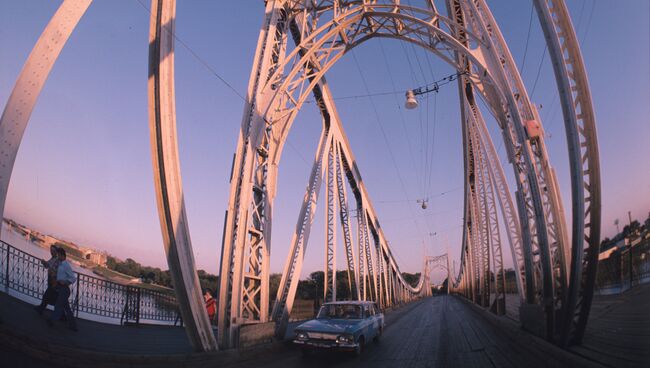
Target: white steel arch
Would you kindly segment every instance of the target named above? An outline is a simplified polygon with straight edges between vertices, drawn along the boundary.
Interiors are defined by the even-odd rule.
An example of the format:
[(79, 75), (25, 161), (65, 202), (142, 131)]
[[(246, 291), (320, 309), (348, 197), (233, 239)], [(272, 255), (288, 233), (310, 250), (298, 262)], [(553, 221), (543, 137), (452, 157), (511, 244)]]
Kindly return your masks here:
[[(243, 132), (233, 169), (239, 180), (231, 194), (230, 218), (227, 222), (223, 249), (246, 249), (247, 245), (239, 243), (232, 228), (245, 235), (247, 219), (241, 216), (246, 208), (255, 207), (258, 212), (262, 209), (269, 217), (278, 165), (285, 139), (296, 113), (309, 94), (323, 84), (324, 73), (347, 51), (372, 37), (390, 37), (412, 42), (429, 49), (456, 68), (470, 75), (466, 78), (486, 100), (502, 126), (507, 149), (517, 175), (519, 216), (525, 226), (521, 227), (523, 252), (518, 250), (512, 252), (532, 260), (532, 267), (523, 269), (529, 282), (519, 288), (529, 290), (527, 301), (542, 308), (547, 328), (542, 333), (550, 339), (555, 339), (554, 320), (557, 311), (564, 306), (566, 285), (565, 234), (562, 208), (553, 171), (548, 162), (543, 142), (543, 136), (534, 132), (534, 128), (542, 129), (536, 111), (525, 95), (525, 89), (494, 20), (483, 1), (450, 1), (449, 8), (469, 20), (469, 26), (440, 16), (433, 7), (425, 10), (402, 5), (397, 2), (325, 1), (309, 3), (286, 1), (267, 2), (268, 27), (265, 37), (261, 36), (253, 76), (265, 75), (266, 83), (252, 86), (254, 107), (244, 118)], [(245, 197), (254, 185), (261, 189), (265, 202), (250, 203)], [(264, 164), (271, 173), (253, 185), (252, 174)], [(287, 35), (290, 31), (298, 47), (285, 56)], [(236, 318), (222, 318), (231, 330), (237, 328)], [(230, 256), (222, 259), (222, 267), (239, 263)], [(231, 302), (242, 303), (237, 293), (227, 292)], [(237, 311), (231, 303), (229, 311), (220, 310), (220, 315), (231, 315)], [(460, 64), (454, 59), (459, 54), (466, 58), (467, 64)], [(458, 42), (459, 32), (463, 35), (470, 49)], [(260, 150), (264, 151), (264, 158), (257, 162), (253, 159)], [(235, 280), (239, 277), (232, 267), (229, 273)], [(274, 46), (273, 50), (265, 57), (266, 46)], [(329, 109), (320, 106), (325, 118)], [(279, 293), (280, 306), (285, 302)], [(442, 31), (444, 25), (450, 33)]]
[[(152, 0), (150, 30), (150, 51), (149, 100), (152, 156), (158, 207), (165, 250), (174, 284), (184, 286), (174, 288), (190, 342), (197, 351), (215, 350), (217, 346), (204, 306), (196, 272), (184, 207), (179, 163), (177, 154), (174, 99), (173, 53), (174, 35), (175, 0)], [(91, 4), (92, 0), (64, 0), (39, 38), (24, 65), (0, 118), (0, 212), (4, 214), (4, 207), (13, 167), (23, 134), (39, 95), (61, 51), (83, 15)]]
[[(502, 313), (503, 271), (496, 204), (498, 200), (516, 267), (516, 282), (531, 318), (547, 326), (540, 334), (563, 345), (580, 342), (587, 322), (595, 278), (600, 230), (600, 181), (595, 121), (584, 64), (566, 6), (562, 0), (533, 0), (546, 38), (557, 81), (564, 115), (571, 168), (573, 222), (571, 252), (555, 173), (548, 161), (541, 123), (497, 25), (484, 0), (446, 0), (448, 17), (441, 15), (431, 0), (424, 9), (403, 5), (397, 0), (268, 0), (251, 76), (231, 178), (231, 193), (224, 230), (219, 301), (219, 338), (224, 347), (234, 346), (240, 324), (269, 321), (269, 293), (268, 287), (270, 240), (277, 171), (285, 140), (295, 117), (309, 94), (314, 94), (323, 118), (323, 132), (272, 316), (280, 333), (284, 330), (293, 299), (322, 179), (326, 177), (328, 232), (325, 269), (333, 288), (324, 290), (326, 297), (335, 299), (336, 218), (340, 220), (344, 242), (350, 291), (354, 287), (358, 299), (370, 298), (386, 306), (407, 301), (424, 293), (424, 276), (414, 288), (404, 280), (380, 226), (325, 80), (325, 72), (349, 50), (374, 37), (386, 37), (414, 43), (432, 52), (458, 71), (466, 170), (464, 231), (459, 275), (449, 282), (450, 289), (488, 307), (494, 270), (495, 292), (494, 312)], [(176, 286), (176, 292), (190, 339), (197, 350), (217, 349), (200, 297), (185, 214), (176, 142), (173, 59), (175, 0), (152, 0), (149, 89), (152, 154), (159, 213), (168, 261)], [(20, 141), (38, 96), (60, 51), (92, 0), (65, 0), (42, 34), (22, 70), (0, 120), (0, 210), (4, 207), (9, 181)], [(480, 94), (499, 123), (517, 184), (517, 213), (487, 129), (473, 99)], [(345, 182), (351, 187), (358, 216), (356, 248)], [(287, 43), (290, 35), (296, 45), (289, 53)]]

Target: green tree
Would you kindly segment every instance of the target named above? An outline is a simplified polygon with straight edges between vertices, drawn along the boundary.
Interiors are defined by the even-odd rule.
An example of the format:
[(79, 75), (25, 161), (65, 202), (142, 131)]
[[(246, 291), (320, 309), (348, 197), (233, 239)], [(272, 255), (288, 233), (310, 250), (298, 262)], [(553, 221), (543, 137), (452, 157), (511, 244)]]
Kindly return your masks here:
[(407, 283), (414, 287), (418, 285), (420, 278), (420, 272), (413, 274), (405, 272), (402, 272), (402, 276)]

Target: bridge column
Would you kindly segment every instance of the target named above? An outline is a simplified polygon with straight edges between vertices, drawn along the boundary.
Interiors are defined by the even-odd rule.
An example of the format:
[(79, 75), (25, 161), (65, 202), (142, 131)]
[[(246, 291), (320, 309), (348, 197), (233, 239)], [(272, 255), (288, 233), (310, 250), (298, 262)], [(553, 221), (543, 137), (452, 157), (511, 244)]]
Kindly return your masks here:
[(149, 42), (149, 79), (148, 83), (150, 136), (156, 197), (165, 251), (180, 311), (185, 325), (185, 329), (192, 345), (197, 351), (210, 351), (218, 348), (206, 310), (196, 270), (185, 209), (176, 134), (176, 122), (174, 80), (175, 0), (152, 0)]
[(83, 15), (91, 4), (92, 0), (65, 0), (57, 10), (40, 36), (25, 62), (7, 102), (0, 118), (0, 214), (4, 214), (5, 204), (13, 168), (23, 135), (39, 96), (60, 53)]

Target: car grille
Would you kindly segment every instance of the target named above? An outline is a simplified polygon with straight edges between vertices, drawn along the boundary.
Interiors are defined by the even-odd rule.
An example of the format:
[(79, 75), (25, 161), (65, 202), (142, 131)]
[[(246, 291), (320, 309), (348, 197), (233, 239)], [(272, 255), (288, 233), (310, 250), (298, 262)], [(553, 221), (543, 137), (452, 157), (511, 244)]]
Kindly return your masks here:
[(325, 333), (315, 332), (308, 332), (308, 337), (312, 339), (327, 340), (336, 340), (336, 339), (338, 335)]

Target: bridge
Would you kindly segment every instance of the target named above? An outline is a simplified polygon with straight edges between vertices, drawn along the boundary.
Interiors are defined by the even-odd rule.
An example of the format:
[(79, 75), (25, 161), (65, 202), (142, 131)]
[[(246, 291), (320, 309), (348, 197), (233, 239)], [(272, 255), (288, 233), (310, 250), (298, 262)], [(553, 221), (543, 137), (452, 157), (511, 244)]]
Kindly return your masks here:
[[(76, 342), (74, 354), (101, 361), (101, 356), (115, 364), (157, 364), (161, 362), (132, 356), (175, 354), (193, 364), (212, 360), (241, 364), (291, 365), (296, 361), (295, 352), (277, 344), (255, 352), (253, 360), (237, 353), (249, 331), (276, 342), (291, 335), (291, 314), (319, 199), (325, 210), (326, 230), (323, 300), (337, 300), (336, 257), (345, 260), (349, 293), (357, 300), (372, 300), (386, 310), (389, 327), (381, 347), (357, 361), (344, 361), (340, 364), (425, 366), (457, 363), (470, 366), (521, 366), (534, 356), (539, 366), (579, 366), (647, 363), (647, 345), (633, 343), (613, 353), (599, 348), (601, 355), (586, 352), (593, 307), (599, 253), (601, 210), (599, 160), (595, 120), (585, 66), (568, 10), (563, 0), (533, 0), (554, 69), (565, 126), (571, 182), (571, 228), (567, 224), (558, 182), (546, 148), (543, 123), (529, 95), (502, 33), (485, 0), (446, 0), (444, 13), (430, 0), (414, 6), (397, 0), (267, 0), (230, 176), (230, 194), (224, 226), (218, 298), (217, 328), (213, 328), (205, 310), (190, 239), (183, 194), (176, 129), (174, 62), (176, 4), (174, 0), (152, 0), (149, 41), (149, 122), (154, 179), (164, 249), (174, 285), (172, 318), (184, 327), (140, 327), (137, 334), (118, 326), (83, 321), (80, 336), (67, 336)], [(457, 71), (443, 81), (457, 85), (460, 104), (464, 168), (464, 218), (459, 271), (452, 270), (448, 255), (423, 258), (420, 281), (413, 286), (405, 279), (392, 249), (400, 244), (387, 240), (362, 175), (363, 164), (356, 160), (325, 75), (346, 53), (368, 40), (390, 38), (416, 45), (434, 54)], [(35, 102), (66, 42), (92, 0), (65, 0), (48, 24), (25, 63), (0, 119), (0, 209), (4, 206), (15, 159)], [(309, 98), (313, 98), (322, 116), (322, 130), (276, 296), (269, 294), (271, 232), (281, 156), (296, 115)], [(77, 286), (76, 312), (100, 314), (108, 306), (88, 306), (108, 289), (124, 298), (120, 320), (141, 319), (145, 292), (88, 280)], [(9, 269), (16, 269), (15, 253), (8, 244), (3, 250), (7, 294), (25, 291), (38, 296), (39, 265), (34, 261), (21, 282), (11, 281)], [(479, 104), (479, 98), (496, 120), (516, 185), (514, 197)], [(446, 294), (433, 297), (429, 274), (435, 268), (447, 272)], [(21, 328), (10, 315), (27, 309), (23, 303), (3, 295), (4, 302), (13, 306), (5, 319), (9, 335)], [(515, 293), (507, 288), (503, 252), (513, 258)], [(38, 326), (24, 326), (33, 337), (56, 338)], [(427, 89), (408, 92), (409, 103)], [(636, 314), (621, 313), (623, 319)]]

